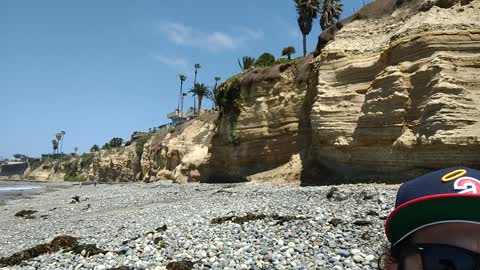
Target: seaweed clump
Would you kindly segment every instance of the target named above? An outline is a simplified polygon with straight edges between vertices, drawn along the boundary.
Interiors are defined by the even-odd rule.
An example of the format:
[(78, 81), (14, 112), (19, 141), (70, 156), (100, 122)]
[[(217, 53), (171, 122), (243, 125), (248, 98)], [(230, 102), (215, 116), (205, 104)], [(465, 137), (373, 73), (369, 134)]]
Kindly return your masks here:
[(29, 260), (44, 254), (56, 252), (62, 249), (67, 249), (72, 248), (78, 245), (77, 238), (70, 236), (58, 236), (52, 240), (50, 244), (40, 244), (34, 247), (15, 253), (12, 256), (0, 258), (0, 266), (11, 266), (20, 264), (23, 261)]
[(306, 219), (305, 217), (287, 216), (281, 216), (277, 214), (270, 215), (250, 213), (246, 213), (245, 215), (239, 216), (232, 216), (220, 217), (212, 219), (210, 223), (213, 224), (220, 224), (228, 222), (231, 222), (239, 224), (243, 224), (247, 222), (268, 219), (272, 219), (277, 221), (276, 224), (279, 225), (294, 220), (302, 220)]

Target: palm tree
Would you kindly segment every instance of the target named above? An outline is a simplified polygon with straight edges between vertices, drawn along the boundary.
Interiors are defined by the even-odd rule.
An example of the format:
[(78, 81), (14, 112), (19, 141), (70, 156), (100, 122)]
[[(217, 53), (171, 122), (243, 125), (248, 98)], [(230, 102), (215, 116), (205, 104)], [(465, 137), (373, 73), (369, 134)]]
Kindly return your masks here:
[(340, 0), (322, 0), (322, 8), (321, 12), (320, 25), (322, 30), (325, 30), (334, 25), (335, 21), (340, 19), (340, 16), (343, 10), (343, 5)]
[(53, 153), (55, 156), (56, 150), (58, 150), (58, 141), (55, 139), (54, 139), (50, 142), (52, 143)]
[(194, 96), (196, 95), (198, 99), (198, 109), (197, 114), (200, 114), (202, 102), (202, 100), (204, 96), (208, 96), (210, 91), (208, 87), (205, 84), (201, 83), (195, 83), (194, 87), (188, 92), (191, 92)]
[(60, 133), (62, 136), (61, 141), (60, 152), (63, 153), (62, 150), (63, 152), (62, 148), (63, 150), (63, 145), (64, 137), (66, 133), (66, 132), (62, 130)]
[(75, 155), (77, 155), (78, 147), (74, 147), (74, 149), (73, 147)]
[(215, 83), (214, 87), (214, 91), (216, 91), (218, 83), (221, 79), (221, 77), (217, 76), (215, 78), (214, 76)]
[(62, 138), (62, 134), (61, 133), (57, 133), (55, 136), (57, 141), (57, 154), (58, 152), (58, 144), (61, 140)]
[(238, 63), (242, 71), (248, 70), (250, 68), (254, 65), (256, 59), (252, 57), (246, 56), (245, 55), (242, 59), (242, 61), (241, 63), (239, 58), (238, 61)]
[(303, 55), (306, 56), (307, 49), (306, 46), (306, 37), (310, 32), (312, 28), (313, 20), (317, 18), (319, 12), (320, 4), (319, 0), (294, 0), (296, 8), (298, 14), (298, 18), (297, 20), (298, 24), (303, 36)]
[(292, 46), (291, 46), (284, 48), (282, 51), (282, 56), (288, 55), (286, 56), (288, 56), (288, 60), (291, 60), (291, 55), (296, 53), (296, 51), (294, 47)]
[[(201, 65), (197, 63), (197, 64), (194, 65), (195, 71), (194, 84), (194, 88), (197, 82), (197, 77), (198, 69), (202, 68), (201, 67)], [(195, 114), (196, 103), (195, 94), (193, 94), (194, 102), (194, 112)]]
[(201, 67), (201, 66), (200, 64), (196, 64), (194, 65), (195, 71), (194, 85), (196, 84), (198, 69), (202, 68)]
[(178, 111), (179, 111), (182, 116), (183, 114), (183, 84), (186, 80), (187, 78), (188, 77), (180, 73), (179, 77), (181, 85), (180, 86), (180, 91), (179, 104), (177, 110)]

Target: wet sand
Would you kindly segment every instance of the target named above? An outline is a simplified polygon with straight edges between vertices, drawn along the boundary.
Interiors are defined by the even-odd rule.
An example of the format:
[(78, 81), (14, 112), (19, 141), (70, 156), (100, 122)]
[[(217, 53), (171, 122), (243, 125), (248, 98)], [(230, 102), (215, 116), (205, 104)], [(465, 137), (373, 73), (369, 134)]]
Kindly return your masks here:
[[(54, 191), (63, 188), (70, 187), (74, 184), (70, 183), (51, 183), (36, 181), (20, 180), (18, 181), (0, 181), (0, 206), (5, 205), (6, 202), (10, 200), (23, 199), (27, 199), (31, 197), (42, 193)], [(13, 190), (2, 190), (3, 187), (13, 187)]]

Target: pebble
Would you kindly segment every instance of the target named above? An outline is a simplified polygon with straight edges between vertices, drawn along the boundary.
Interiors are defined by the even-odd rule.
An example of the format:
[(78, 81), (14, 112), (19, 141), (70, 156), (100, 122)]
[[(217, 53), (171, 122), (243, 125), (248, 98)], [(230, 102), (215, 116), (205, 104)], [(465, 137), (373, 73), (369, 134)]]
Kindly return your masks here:
[[(81, 243), (95, 244), (107, 253), (88, 257), (84, 249), (79, 255), (59, 252), (43, 255), (16, 269), (26, 270), (41, 269), (78, 270), (87, 269), (104, 270), (124, 265), (134, 269), (165, 270), (168, 262), (185, 260), (196, 262), (193, 269), (326, 269), (347, 270), (374, 269), (377, 257), (384, 242), (382, 216), (386, 216), (393, 207), (397, 186), (381, 188), (367, 184), (338, 186), (340, 201), (326, 199), (326, 195), (330, 187), (307, 187), (237, 184), (220, 184), (216, 185), (155, 183), (149, 184), (134, 183), (126, 185), (112, 185), (94, 189), (89, 187), (61, 189), (25, 200), (20, 199), (5, 205), (6, 210), (0, 216), (0, 241), (5, 244), (0, 247), (0, 258), (36, 244), (44, 243), (60, 233), (76, 235)], [(250, 213), (289, 217), (294, 219), (280, 222), (274, 218), (253, 220), (243, 223), (229, 221), (219, 224), (210, 223), (213, 218), (244, 215)], [(41, 223), (36, 220), (26, 222), (22, 220), (22, 226), (14, 226), (12, 215), (20, 210), (31, 208), (50, 215), (49, 222)], [(368, 226), (357, 226), (353, 223), (372, 209), (378, 209), (378, 216), (369, 216), (372, 224)], [(69, 206), (68, 201), (76, 195), (87, 199), (93, 211), (84, 216), (84, 202)], [(377, 199), (365, 200), (363, 191), (379, 195)], [(329, 223), (334, 217), (343, 220), (336, 227)], [(369, 239), (363, 239), (362, 235), (368, 233)], [(166, 230), (158, 229), (164, 225)]]

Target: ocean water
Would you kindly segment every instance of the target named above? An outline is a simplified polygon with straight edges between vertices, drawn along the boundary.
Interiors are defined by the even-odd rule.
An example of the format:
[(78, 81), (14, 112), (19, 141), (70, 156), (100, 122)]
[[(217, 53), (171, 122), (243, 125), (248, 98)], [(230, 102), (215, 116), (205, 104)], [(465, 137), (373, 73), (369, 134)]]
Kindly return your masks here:
[(43, 188), (41, 186), (27, 185), (10, 185), (0, 184), (0, 192), (19, 191), (25, 191), (30, 190), (39, 189)]

